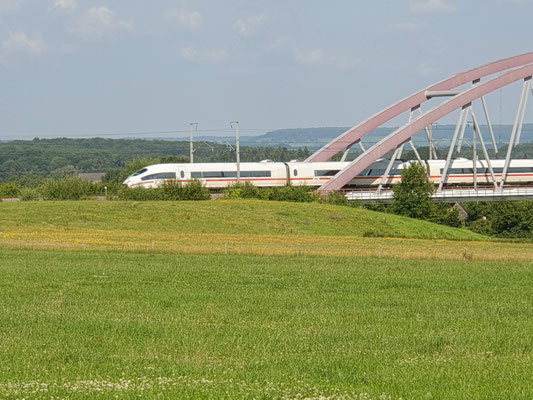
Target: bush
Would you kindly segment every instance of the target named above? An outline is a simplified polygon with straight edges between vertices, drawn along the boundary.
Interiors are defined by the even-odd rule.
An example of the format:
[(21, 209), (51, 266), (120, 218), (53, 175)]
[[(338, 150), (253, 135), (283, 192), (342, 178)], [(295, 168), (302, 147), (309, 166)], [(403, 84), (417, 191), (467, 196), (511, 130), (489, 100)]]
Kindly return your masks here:
[(474, 232), (508, 238), (533, 238), (533, 202), (529, 201), (502, 201), (500, 202), (493, 202), (465, 203), (463, 206), (469, 215), (467, 226)]
[(22, 201), (36, 201), (40, 199), (39, 193), (37, 188), (25, 187), (20, 190), (20, 194), (19, 194), (21, 202)]
[(234, 199), (255, 199), (281, 201), (298, 202), (310, 202), (315, 200), (315, 198), (312, 187), (302, 186), (287, 186), (263, 188), (259, 188), (249, 182), (244, 182), (246, 183), (235, 184), (227, 186), (224, 191), (224, 197)]
[(346, 196), (342, 192), (332, 191), (323, 196), (319, 193), (315, 191), (316, 200), (317, 202), (327, 204), (335, 205), (339, 205), (353, 207), (361, 207), (361, 203), (358, 201), (352, 201), (348, 200)]
[(198, 180), (194, 180), (182, 186), (183, 194), (181, 200), (210, 200), (210, 193), (208, 189)]
[(161, 189), (162, 193), (162, 198), (166, 200), (210, 200), (210, 195), (209, 190), (203, 186), (201, 182), (197, 180), (194, 180), (184, 185), (177, 182), (166, 182), (162, 185)]
[(258, 198), (261, 200), (272, 200), (274, 199), (273, 188), (260, 188), (258, 194)]
[(438, 224), (445, 225), (458, 228), (463, 226), (463, 221), (460, 219), (458, 210), (446, 203), (434, 203), (433, 206), (432, 215), (429, 219), (430, 221)]
[(183, 187), (181, 183), (175, 182), (166, 182), (158, 189), (151, 189), (154, 190), (160, 190), (162, 199), (167, 200), (182, 200), (183, 196)]
[(481, 218), (479, 219), (471, 222), (468, 226), (469, 229), (474, 232), (485, 235), (492, 236), (496, 235), (496, 233), (492, 226), (491, 222), (485, 218)]
[(44, 200), (78, 200), (84, 198), (94, 193), (93, 184), (87, 180), (77, 176), (70, 176), (60, 179), (47, 179), (38, 189)]
[(531, 202), (523, 201), (509, 201), (507, 202), (500, 202), (494, 203), (491, 214), (487, 217), (491, 224), (492, 229), (501, 237), (514, 238), (529, 238), (533, 237), (533, 209), (531, 206)]
[(118, 199), (123, 200), (145, 201), (156, 200), (163, 200), (163, 193), (161, 189), (156, 189), (140, 187), (130, 188), (126, 187), (122, 187), (117, 194)]
[(228, 185), (223, 191), (223, 197), (227, 199), (241, 199), (243, 198), (242, 193), (242, 188), (238, 185)]
[(223, 193), (225, 198), (231, 198), (235, 199), (239, 198), (242, 199), (258, 199), (261, 197), (260, 192), (264, 188), (259, 188), (250, 182), (247, 181), (243, 183), (236, 183), (229, 185), (224, 189)]
[(284, 186), (282, 187), (273, 187), (271, 193), (271, 200), (279, 201), (298, 202), (311, 202), (314, 200), (313, 189), (312, 187), (300, 186)]
[(21, 187), (17, 184), (12, 182), (7, 182), (9, 183), (0, 184), (0, 197), (18, 197), (20, 194)]
[(393, 186), (393, 198), (391, 206), (392, 212), (399, 215), (404, 215), (412, 218), (425, 219), (430, 219), (432, 215), (433, 203), (431, 197), (434, 190), (434, 184), (428, 179), (426, 171), (423, 165), (419, 161), (409, 165), (407, 168), (403, 169), (401, 181)]
[(197, 180), (195, 180), (183, 185), (177, 182), (165, 182), (160, 188), (149, 188), (137, 187), (133, 188), (123, 187), (118, 191), (117, 195), (119, 199), (124, 200), (144, 201), (157, 200), (210, 200), (210, 195), (209, 190), (203, 186), (201, 182)]

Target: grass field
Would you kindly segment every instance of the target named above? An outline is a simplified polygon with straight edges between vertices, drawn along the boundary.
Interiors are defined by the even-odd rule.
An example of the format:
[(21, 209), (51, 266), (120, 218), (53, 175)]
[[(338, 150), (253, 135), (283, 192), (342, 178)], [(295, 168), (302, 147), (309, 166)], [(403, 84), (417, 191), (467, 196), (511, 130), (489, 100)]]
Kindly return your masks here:
[(531, 263), (511, 263), (462, 261), (450, 262), (363, 258), (232, 256), (5, 250), (1, 252), (0, 362), (0, 398), (132, 398), (136, 396), (170, 398), (308, 398), (418, 399), (422, 398), (487, 399), (530, 399), (533, 393), (533, 276)]
[(83, 202), (0, 203), (0, 399), (217, 398), (240, 399), (533, 399), (533, 245), (526, 243), (495, 242), (469, 232), (378, 213), (336, 206), (247, 201), (173, 202), (169, 203)]

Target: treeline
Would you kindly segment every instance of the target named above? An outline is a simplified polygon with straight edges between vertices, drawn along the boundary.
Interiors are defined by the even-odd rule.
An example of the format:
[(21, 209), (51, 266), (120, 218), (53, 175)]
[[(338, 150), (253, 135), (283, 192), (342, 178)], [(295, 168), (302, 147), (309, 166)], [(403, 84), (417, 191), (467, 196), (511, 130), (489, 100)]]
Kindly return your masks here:
[[(20, 140), (5, 142), (0, 142), (0, 182), (12, 181), (24, 186), (35, 186), (42, 183), (42, 178), (67, 176), (79, 173), (102, 172), (124, 168), (127, 162), (136, 158), (150, 158), (171, 157), (172, 162), (189, 162), (189, 143), (181, 141), (130, 139), (105, 139), (101, 138), (83, 139), (60, 138), (56, 139), (36, 139), (30, 141)], [(305, 148), (294, 150), (290, 150), (284, 147), (241, 147), (241, 158), (242, 162), (269, 159), (276, 161), (288, 161), (292, 159), (303, 159), (310, 155), (309, 149)], [(228, 162), (235, 161), (235, 152), (232, 146), (218, 143), (204, 142), (195, 142), (194, 162)]]
[(525, 238), (529, 239), (533, 238), (533, 201), (525, 201), (478, 202), (464, 203), (463, 206), (468, 214), (468, 218), (466, 222), (466, 226), (473, 231), (490, 236), (495, 236), (503, 238)]

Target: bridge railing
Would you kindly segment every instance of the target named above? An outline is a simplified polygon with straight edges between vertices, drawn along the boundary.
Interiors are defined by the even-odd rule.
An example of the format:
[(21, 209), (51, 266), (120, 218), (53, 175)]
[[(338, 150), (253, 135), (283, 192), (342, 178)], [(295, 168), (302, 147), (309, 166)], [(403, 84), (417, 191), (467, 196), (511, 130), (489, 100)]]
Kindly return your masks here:
[[(433, 200), (442, 202), (449, 201), (493, 201), (508, 200), (533, 199), (533, 186), (523, 186), (519, 187), (491, 188), (487, 187), (475, 188), (471, 187), (459, 188), (446, 188), (435, 192), (432, 196)], [(349, 190), (343, 190), (343, 192), (349, 200), (358, 200), (364, 203), (388, 203), (392, 201), (393, 195), (392, 189), (385, 189), (378, 192), (374, 189), (359, 189)]]

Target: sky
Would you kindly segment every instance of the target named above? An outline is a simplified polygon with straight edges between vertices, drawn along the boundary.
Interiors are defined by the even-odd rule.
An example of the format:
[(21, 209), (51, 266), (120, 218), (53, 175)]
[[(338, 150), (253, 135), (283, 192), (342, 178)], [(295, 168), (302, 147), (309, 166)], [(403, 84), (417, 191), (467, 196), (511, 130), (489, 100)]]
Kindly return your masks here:
[[(198, 130), (206, 135), (229, 135), (231, 120), (239, 120), (242, 134), (251, 135), (282, 128), (333, 126), (352, 126), (390, 104), (430, 84), (459, 72), (488, 62), (533, 50), (533, 0), (190, 0), (0, 0), (0, 139), (44, 137), (118, 136), (136, 133), (147, 136), (186, 136), (189, 122), (198, 122)], [(506, 99), (503, 107), (500, 93), (500, 122), (511, 123), (514, 115), (513, 99)]]

